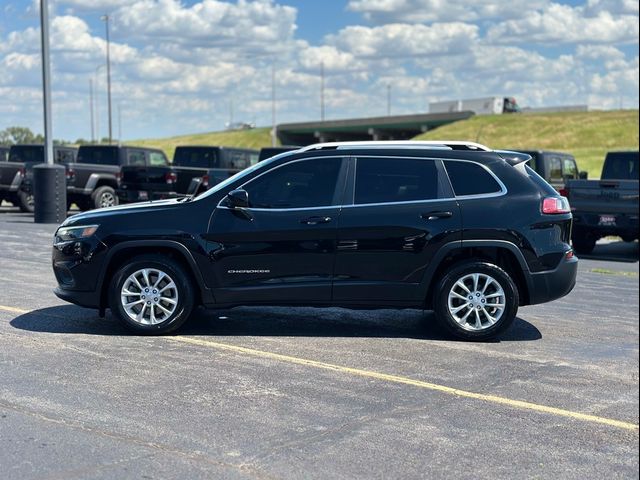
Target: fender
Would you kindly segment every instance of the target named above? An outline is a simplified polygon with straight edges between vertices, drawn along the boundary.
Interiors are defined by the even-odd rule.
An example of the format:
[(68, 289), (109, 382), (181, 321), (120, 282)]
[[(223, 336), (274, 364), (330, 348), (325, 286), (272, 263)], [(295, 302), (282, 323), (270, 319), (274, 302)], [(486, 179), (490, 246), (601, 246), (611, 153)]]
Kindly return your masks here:
[(86, 184), (84, 188), (84, 193), (88, 195), (92, 194), (96, 187), (96, 186), (100, 180), (106, 180), (113, 181), (113, 183), (117, 183), (115, 174), (99, 173), (92, 173), (89, 177)]
[(163, 247), (172, 249), (180, 253), (187, 262), (197, 282), (200, 291), (203, 304), (214, 304), (215, 300), (211, 289), (206, 286), (200, 270), (196, 262), (188, 248), (179, 242), (171, 240), (133, 240), (120, 243), (112, 247), (108, 250), (99, 275), (97, 283), (97, 291), (102, 292), (105, 277), (109, 266), (115, 254), (125, 249), (142, 247), (146, 248), (151, 247)]
[(521, 251), (514, 243), (504, 240), (460, 240), (458, 241), (453, 241), (442, 246), (433, 258), (425, 272), (423, 279), (420, 284), (420, 290), (426, 294), (430, 291), (435, 273), (440, 265), (447, 255), (455, 250), (466, 248), (481, 247), (494, 247), (506, 249), (513, 253), (521, 268), (527, 285), (527, 290), (531, 293), (533, 286), (533, 281), (529, 267)]

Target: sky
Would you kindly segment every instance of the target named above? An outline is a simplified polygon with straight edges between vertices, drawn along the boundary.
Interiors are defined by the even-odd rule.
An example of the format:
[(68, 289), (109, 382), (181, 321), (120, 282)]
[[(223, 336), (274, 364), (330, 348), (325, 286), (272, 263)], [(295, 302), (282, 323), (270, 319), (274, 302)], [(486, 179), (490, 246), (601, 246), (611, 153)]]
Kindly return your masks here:
[[(95, 86), (95, 127), (100, 136), (107, 136), (106, 51), (104, 13), (110, 15), (113, 123), (113, 136), (127, 140), (223, 130), (226, 122), (252, 122), (260, 126), (272, 125), (273, 88), (277, 123), (320, 120), (321, 112), (321, 70), (324, 69), (324, 119), (387, 115), (387, 91), (392, 114), (426, 113), (430, 101), (512, 95), (522, 107), (586, 104), (593, 109), (638, 108), (639, 66), (639, 10), (637, 0), (481, 0), (50, 0), (53, 131), (55, 139), (91, 139), (90, 82)], [(21, 125), (43, 132), (39, 13), (39, 0), (0, 0), (0, 129)]]

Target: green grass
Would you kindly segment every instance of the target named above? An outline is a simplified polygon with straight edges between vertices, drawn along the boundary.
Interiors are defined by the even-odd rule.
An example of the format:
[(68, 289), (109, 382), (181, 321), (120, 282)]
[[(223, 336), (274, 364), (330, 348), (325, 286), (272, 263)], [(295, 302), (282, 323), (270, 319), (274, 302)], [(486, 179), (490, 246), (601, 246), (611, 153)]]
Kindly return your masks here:
[(173, 154), (176, 146), (187, 145), (200, 145), (215, 146), (238, 147), (258, 149), (265, 147), (271, 146), (270, 128), (254, 128), (256, 129), (233, 131), (227, 131), (197, 134), (155, 139), (137, 140), (126, 142), (126, 144), (147, 147), (158, 148), (164, 151), (170, 160), (173, 158)]
[(613, 275), (624, 276), (637, 277), (638, 273), (637, 272), (629, 271), (621, 271), (599, 268), (594, 268), (590, 270), (590, 272), (608, 275)]
[(476, 141), (495, 149), (539, 149), (563, 151), (573, 154), (577, 161), (579, 169), (589, 171), (589, 178), (599, 178), (606, 151), (619, 150), (638, 149), (639, 110), (612, 111), (567, 112), (543, 114), (527, 114), (476, 116), (470, 119), (443, 126), (430, 132), (417, 136), (414, 140), (435, 140), (440, 139)]

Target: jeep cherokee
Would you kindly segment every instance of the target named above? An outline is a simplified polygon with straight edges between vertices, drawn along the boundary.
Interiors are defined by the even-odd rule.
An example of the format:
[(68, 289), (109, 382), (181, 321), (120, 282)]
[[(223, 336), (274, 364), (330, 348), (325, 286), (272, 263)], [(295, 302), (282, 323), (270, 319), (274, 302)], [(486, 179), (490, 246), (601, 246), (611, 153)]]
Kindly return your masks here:
[(278, 155), (228, 178), (200, 196), (112, 207), (71, 216), (56, 230), (52, 265), (59, 285), (54, 292), (62, 299), (103, 312), (107, 308), (128, 327), (139, 333), (166, 333), (181, 327), (197, 305), (220, 308), (242, 305), (305, 305), (356, 308), (418, 308), (434, 310), (437, 321), (452, 334), (464, 339), (488, 339), (504, 331), (513, 322), (519, 306), (547, 302), (570, 293), (575, 283), (578, 261), (569, 244), (572, 220), (568, 202), (526, 164), (530, 157), (526, 154), (492, 150), (475, 143), (441, 141), (437, 142), (354, 142), (314, 145)]

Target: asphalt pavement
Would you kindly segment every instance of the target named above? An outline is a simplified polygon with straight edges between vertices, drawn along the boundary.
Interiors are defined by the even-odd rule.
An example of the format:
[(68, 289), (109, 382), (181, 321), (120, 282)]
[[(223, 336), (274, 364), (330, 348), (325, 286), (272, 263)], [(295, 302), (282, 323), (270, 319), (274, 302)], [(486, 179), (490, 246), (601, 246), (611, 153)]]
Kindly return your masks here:
[(49, 260), (54, 225), (40, 225), (6, 205), (0, 208), (0, 473), (2, 479), (243, 478), (638, 478), (638, 243), (603, 241), (589, 258), (580, 261), (578, 284), (569, 296), (549, 304), (521, 308), (514, 326), (497, 341), (481, 343), (460, 342), (447, 337), (434, 326), (432, 314), (414, 310), (351, 311), (343, 309), (246, 307), (223, 311), (198, 310), (194, 319), (174, 336), (146, 337), (130, 335), (110, 315), (100, 320), (97, 312), (66, 304), (52, 294), (55, 283)]

